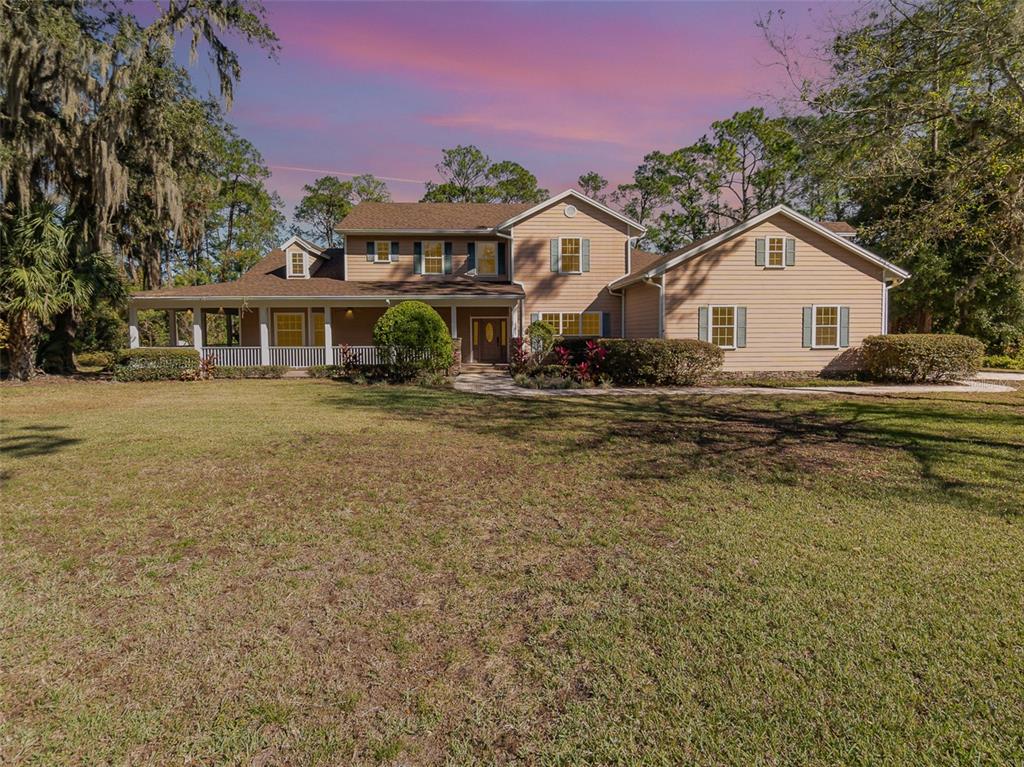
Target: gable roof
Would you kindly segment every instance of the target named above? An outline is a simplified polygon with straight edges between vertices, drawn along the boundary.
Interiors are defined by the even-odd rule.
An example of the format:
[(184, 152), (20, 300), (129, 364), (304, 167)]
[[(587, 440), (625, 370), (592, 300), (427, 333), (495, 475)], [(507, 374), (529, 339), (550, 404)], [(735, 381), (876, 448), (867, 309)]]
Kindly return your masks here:
[(785, 205), (779, 205), (719, 233), (695, 241), (677, 250), (667, 254), (646, 266), (642, 266), (629, 274), (610, 283), (609, 288), (618, 289), (650, 277), (658, 276), (680, 264), (758, 225), (773, 216), (780, 214), (815, 231), (839, 246), (879, 266), (902, 279), (910, 278), (911, 274), (853, 241), (847, 236), (834, 232), (820, 223), (812, 220)]
[(326, 254), (323, 249), (298, 235), (293, 235), (276, 250), (285, 251), (293, 245), (297, 245), (303, 248), (308, 252), (314, 255), (322, 255), (329, 258), (330, 256)]
[(431, 231), (486, 232), (494, 229), (503, 221), (528, 209), (531, 205), (504, 203), (414, 203), (410, 202), (390, 203), (362, 202), (356, 205), (336, 227), (339, 232), (366, 231)]
[(821, 226), (836, 234), (850, 236), (856, 235), (857, 231), (852, 225), (845, 221), (817, 221), (816, 223)]
[(500, 223), (496, 228), (501, 229), (506, 229), (527, 218), (567, 198), (572, 197), (595, 207), (638, 231), (638, 235), (646, 232), (646, 227), (639, 223), (574, 189), (567, 189), (561, 193), (525, 210)]

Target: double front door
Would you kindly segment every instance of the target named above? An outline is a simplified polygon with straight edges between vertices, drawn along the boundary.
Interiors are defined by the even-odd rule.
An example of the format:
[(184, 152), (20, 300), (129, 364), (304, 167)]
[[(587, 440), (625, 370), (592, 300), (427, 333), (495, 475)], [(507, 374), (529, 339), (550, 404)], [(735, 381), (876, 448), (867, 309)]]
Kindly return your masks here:
[(507, 318), (490, 317), (472, 318), (472, 340), (473, 360), (477, 362), (503, 363), (507, 361), (506, 357), (507, 349)]

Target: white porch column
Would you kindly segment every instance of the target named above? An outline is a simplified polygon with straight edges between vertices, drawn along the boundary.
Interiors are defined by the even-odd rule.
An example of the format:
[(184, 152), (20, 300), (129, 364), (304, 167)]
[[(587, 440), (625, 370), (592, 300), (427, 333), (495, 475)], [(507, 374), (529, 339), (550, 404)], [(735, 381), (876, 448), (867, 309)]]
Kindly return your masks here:
[(523, 334), (520, 329), (520, 317), (521, 313), (520, 308), (520, 302), (518, 302), (512, 307), (510, 312), (511, 318), (511, 331), (510, 336), (513, 338), (519, 337)]
[(259, 309), (260, 335), (260, 344), (261, 348), (260, 357), (262, 365), (270, 365), (270, 344), (269, 321), (269, 311), (267, 307), (261, 306)]
[(450, 334), (452, 338), (458, 337), (457, 320), (457, 308), (454, 304), (450, 307), (451, 323), (451, 332)]
[(325, 364), (329, 365), (334, 364), (333, 355), (333, 339), (332, 316), (332, 310), (330, 306), (323, 307), (324, 315), (324, 335), (325, 357)]
[(140, 344), (140, 336), (138, 326), (137, 310), (134, 305), (129, 304), (128, 316), (129, 332), (129, 344), (130, 348), (139, 348)]
[(198, 305), (192, 307), (193, 341), (193, 347), (201, 351), (204, 340), (204, 323), (203, 319), (202, 308)]
[(177, 312), (173, 309), (167, 310), (168, 318), (169, 344), (172, 347), (177, 347), (178, 343), (177, 322)]

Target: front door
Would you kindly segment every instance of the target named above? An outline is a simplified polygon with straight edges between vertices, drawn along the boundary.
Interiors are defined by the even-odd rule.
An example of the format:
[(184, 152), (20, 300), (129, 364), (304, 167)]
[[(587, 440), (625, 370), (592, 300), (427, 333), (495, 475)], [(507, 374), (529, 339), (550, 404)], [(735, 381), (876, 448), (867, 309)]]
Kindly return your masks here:
[(498, 363), (505, 362), (507, 337), (507, 320), (503, 318), (473, 318), (472, 327), (473, 360), (477, 362), (485, 362)]

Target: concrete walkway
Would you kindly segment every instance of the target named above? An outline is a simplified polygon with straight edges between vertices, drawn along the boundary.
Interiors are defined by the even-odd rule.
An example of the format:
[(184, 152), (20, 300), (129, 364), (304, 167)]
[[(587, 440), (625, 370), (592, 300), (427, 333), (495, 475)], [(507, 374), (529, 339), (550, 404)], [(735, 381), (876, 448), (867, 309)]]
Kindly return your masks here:
[(647, 387), (630, 388), (626, 387), (575, 389), (530, 389), (516, 386), (511, 376), (502, 372), (473, 373), (460, 374), (455, 380), (454, 387), (458, 391), (504, 397), (536, 398), (555, 397), (629, 396), (674, 396), (697, 395), (807, 395), (842, 394), (875, 395), (939, 393), (1001, 393), (1014, 391), (1013, 387), (975, 380), (946, 385), (882, 385), (797, 387), (777, 388), (746, 386)]
[(1010, 371), (983, 371), (977, 374), (976, 379), (982, 380), (1003, 381), (1024, 381), (1024, 372)]

